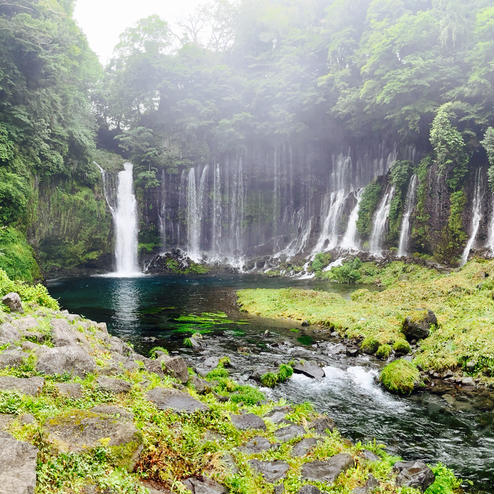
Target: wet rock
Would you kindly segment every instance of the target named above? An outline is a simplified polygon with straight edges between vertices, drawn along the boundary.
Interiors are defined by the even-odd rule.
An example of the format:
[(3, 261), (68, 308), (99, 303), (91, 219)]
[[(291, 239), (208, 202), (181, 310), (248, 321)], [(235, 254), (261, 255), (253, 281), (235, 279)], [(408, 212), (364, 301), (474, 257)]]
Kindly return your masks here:
[(250, 460), (249, 464), (253, 470), (261, 474), (267, 482), (273, 483), (282, 478), (283, 478), (288, 470), (289, 466), (288, 464), (284, 462), (279, 460), (273, 461), (268, 461)]
[(206, 477), (192, 477), (182, 481), (182, 482), (188, 490), (189, 490), (194, 494), (223, 494), (227, 492), (225, 488), (220, 484)]
[(355, 357), (359, 355), (359, 348), (355, 346), (348, 346), (346, 350), (346, 355), (350, 357)]
[(248, 454), (256, 454), (271, 449), (272, 445), (269, 440), (261, 436), (257, 436), (253, 438), (243, 446), (239, 448), (243, 453)]
[(379, 483), (372, 474), (370, 474), (367, 480), (365, 485), (361, 487), (358, 487), (352, 490), (352, 494), (369, 494), (373, 493), (375, 489), (379, 486)]
[(96, 366), (92, 357), (82, 348), (78, 345), (71, 345), (67, 346), (53, 348), (47, 347), (40, 347), (37, 352), (38, 359), (36, 369), (40, 372), (47, 374), (62, 374), (67, 373), (83, 377), (87, 374), (96, 370)]
[(121, 393), (126, 393), (130, 392), (131, 388), (130, 383), (120, 379), (113, 378), (102, 376), (97, 378), (96, 384), (98, 388), (103, 391), (116, 394)]
[(303, 427), (296, 425), (290, 425), (290, 426), (279, 429), (274, 433), (275, 436), (279, 441), (284, 442), (289, 441), (296, 438), (304, 435), (305, 431)]
[(74, 399), (82, 398), (83, 394), (83, 389), (81, 384), (77, 383), (55, 383), (55, 387), (56, 387), (60, 395)]
[(295, 457), (299, 457), (304, 456), (318, 443), (317, 439), (313, 438), (305, 438), (293, 445), (291, 456)]
[(193, 386), (198, 394), (206, 394), (212, 391), (212, 386), (210, 385), (212, 384), (207, 381), (196, 376), (191, 376), (189, 381)]
[(20, 334), (18, 330), (9, 322), (5, 322), (0, 325), (0, 343), (4, 344), (7, 343), (14, 343), (20, 339)]
[(411, 487), (419, 489), (423, 492), (434, 482), (435, 477), (431, 469), (421, 460), (414, 461), (400, 462), (395, 463), (393, 470), (398, 473), (396, 480), (396, 485)]
[(28, 355), (21, 351), (17, 349), (13, 350), (6, 350), (0, 353), (0, 369), (17, 366), (23, 363), (24, 360)]
[(154, 403), (157, 408), (163, 410), (170, 409), (182, 413), (192, 413), (198, 411), (204, 411), (209, 409), (209, 407), (201, 402), (195, 399), (187, 393), (174, 389), (157, 387), (151, 390), (146, 393), (146, 398), (153, 403)]
[(252, 413), (240, 415), (231, 414), (231, 420), (235, 427), (240, 430), (251, 430), (249, 429), (258, 430), (265, 430), (266, 426), (262, 418)]
[(321, 461), (316, 461), (304, 464), (302, 468), (302, 479), (331, 483), (334, 482), (340, 473), (353, 466), (353, 458), (348, 453), (341, 453), (331, 457), (327, 460)]
[(19, 441), (13, 438), (9, 434), (0, 431), (0, 489), (2, 493), (15, 494), (33, 494), (36, 483), (36, 460), (38, 451), (37, 448), (28, 443)]
[(293, 368), (294, 373), (302, 374), (314, 379), (319, 378), (323, 378), (325, 375), (324, 371), (317, 362), (309, 361), (303, 361), (296, 364)]
[(335, 428), (335, 424), (333, 420), (328, 417), (320, 417), (310, 422), (308, 428), (313, 430), (319, 434), (323, 435), (326, 434), (326, 430), (333, 431)]
[(193, 350), (198, 351), (204, 348), (205, 344), (203, 340), (203, 335), (200, 333), (195, 333), (190, 337), (188, 339), (188, 346), (193, 349)]
[(104, 445), (113, 449), (122, 459), (122, 465), (132, 470), (136, 458), (141, 448), (142, 438), (132, 421), (121, 417), (116, 421), (114, 416), (86, 410), (73, 410), (47, 420), (44, 429), (47, 442), (53, 445), (59, 452), (83, 452)]
[(465, 386), (467, 386), (465, 385), (471, 386), (475, 385), (475, 382), (473, 378), (471, 377), (465, 377), (461, 379), (461, 384)]
[(269, 419), (272, 423), (277, 424), (282, 423), (280, 422), (285, 421), (285, 419), (288, 414), (292, 409), (288, 406), (284, 407), (276, 407), (267, 414), (266, 413), (265, 418)]
[(22, 307), (21, 298), (19, 294), (15, 292), (9, 292), (3, 297), (2, 298), (2, 303), (8, 307), (9, 307), (10, 311), (13, 312), (17, 312), (22, 313), (24, 312)]
[(0, 379), (0, 391), (15, 391), (19, 393), (28, 395), (35, 396), (40, 392), (44, 384), (44, 379), (40, 377), (23, 378), (19, 378), (10, 376), (2, 376)]
[(169, 375), (177, 379), (184, 384), (188, 382), (189, 378), (188, 370), (186, 362), (183, 358), (178, 356), (171, 357), (164, 355), (158, 358), (157, 361), (161, 362), (164, 372)]
[(306, 484), (299, 489), (298, 494), (324, 494), (323, 491), (320, 490), (316, 487), (312, 485)]
[(430, 329), (433, 325), (437, 325), (437, 319), (435, 315), (432, 311), (423, 309), (417, 309), (414, 313), (409, 316), (407, 316), (403, 322), (401, 330), (408, 342), (415, 340), (417, 341), (428, 337), (430, 333)]

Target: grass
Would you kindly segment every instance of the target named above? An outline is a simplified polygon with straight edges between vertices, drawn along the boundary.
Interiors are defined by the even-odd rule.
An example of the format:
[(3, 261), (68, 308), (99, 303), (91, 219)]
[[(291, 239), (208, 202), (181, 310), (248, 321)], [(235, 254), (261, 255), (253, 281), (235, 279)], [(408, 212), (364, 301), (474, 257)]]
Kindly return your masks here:
[(289, 319), (335, 329), (343, 336), (354, 338), (374, 338), (381, 345), (385, 344), (392, 345), (394, 349), (409, 350), (401, 332), (402, 322), (412, 309), (423, 308), (432, 310), (437, 316), (438, 324), (429, 337), (421, 341), (414, 361), (425, 370), (466, 369), (467, 363), (473, 363), (473, 374), (489, 381), (494, 374), (494, 339), (491, 334), (494, 317), (494, 260), (472, 260), (459, 270), (444, 274), (420, 266), (412, 267), (403, 263), (395, 263), (385, 268), (381, 275), (374, 273), (372, 279), (386, 285), (385, 289), (378, 292), (365, 289), (356, 290), (349, 301), (334, 293), (290, 288), (284, 289), (250, 289), (238, 291), (238, 303), (244, 311), (264, 317)]
[(420, 377), (420, 372), (414, 364), (404, 359), (397, 359), (385, 366), (381, 372), (380, 376), (380, 380), (385, 388), (390, 392), (402, 395), (409, 395), (417, 388), (423, 386)]

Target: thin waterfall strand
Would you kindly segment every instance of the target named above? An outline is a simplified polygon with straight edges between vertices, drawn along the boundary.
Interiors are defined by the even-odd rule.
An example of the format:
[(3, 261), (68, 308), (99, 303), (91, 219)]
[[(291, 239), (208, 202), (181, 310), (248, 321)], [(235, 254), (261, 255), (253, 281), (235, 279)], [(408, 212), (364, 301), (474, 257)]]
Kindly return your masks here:
[(482, 217), (481, 212), (482, 200), (483, 196), (482, 191), (482, 180), (481, 169), (479, 168), (476, 173), (475, 178), (475, 183), (474, 196), (472, 206), (472, 210), (471, 233), (461, 257), (461, 267), (467, 262), (469, 254), (473, 246), (476, 239), (480, 223)]
[(341, 248), (351, 250), (358, 250), (357, 231), (357, 223), (360, 206), (361, 199), (363, 194), (363, 188), (356, 192), (356, 203), (350, 214), (348, 224), (343, 238), (341, 242)]
[(414, 207), (416, 186), (417, 186), (417, 175), (413, 175), (410, 181), (407, 192), (405, 210), (402, 221), (400, 235), (398, 253), (397, 252), (398, 257), (402, 257), (407, 256), (408, 252), (410, 233), (410, 218)]
[(369, 249), (371, 253), (377, 256), (381, 256), (383, 247), (382, 247), (386, 225), (389, 215), (391, 205), (391, 201), (394, 193), (394, 185), (384, 196), (374, 216), (373, 230), (372, 231), (369, 243)]

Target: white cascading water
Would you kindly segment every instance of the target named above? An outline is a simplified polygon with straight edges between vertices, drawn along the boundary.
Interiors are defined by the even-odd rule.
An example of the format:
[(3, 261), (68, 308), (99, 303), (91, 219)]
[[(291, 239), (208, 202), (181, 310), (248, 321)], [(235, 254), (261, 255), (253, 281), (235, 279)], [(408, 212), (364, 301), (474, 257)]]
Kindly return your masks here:
[(355, 250), (359, 249), (357, 238), (357, 223), (360, 204), (363, 192), (363, 189), (361, 189), (356, 192), (356, 203), (350, 214), (347, 227), (344, 235), (340, 245), (341, 249)]
[(161, 191), (160, 189), (161, 196), (159, 217), (160, 225), (161, 239), (163, 250), (166, 250), (167, 239), (166, 238), (166, 212), (167, 214), (166, 207), (166, 171), (163, 167), (161, 175)]
[(378, 256), (382, 256), (382, 245), (384, 238), (385, 229), (389, 214), (391, 205), (391, 201), (394, 193), (394, 185), (383, 197), (374, 215), (373, 222), (373, 227), (369, 242), (369, 250), (371, 254)]
[(197, 261), (200, 259), (200, 248), (199, 244), (200, 240), (200, 229), (201, 225), (198, 208), (197, 194), (195, 176), (195, 169), (191, 168), (188, 173), (187, 186), (187, 253), (192, 260)]
[(141, 274), (138, 264), (137, 258), (138, 248), (138, 236), (137, 203), (133, 189), (133, 165), (128, 162), (124, 164), (124, 169), (118, 173), (117, 203), (116, 207), (112, 212), (115, 228), (115, 248), (116, 270), (115, 275), (126, 277), (131, 277)]
[(219, 163), (216, 163), (214, 171), (213, 183), (212, 212), (212, 232), (211, 251), (213, 259), (218, 259), (220, 248), (222, 241), (222, 218), (223, 216), (222, 211), (221, 188), (221, 171)]
[(405, 210), (402, 221), (400, 233), (399, 246), (397, 254), (398, 257), (402, 257), (407, 256), (408, 252), (409, 241), (410, 235), (410, 217), (414, 207), (416, 186), (417, 186), (417, 176), (413, 175), (411, 179), (408, 187), (406, 199)]
[(470, 235), (461, 257), (461, 261), (460, 265), (463, 266), (467, 262), (469, 254), (473, 246), (476, 239), (482, 217), (481, 210), (483, 194), (482, 191), (482, 180), (481, 169), (479, 168), (476, 173), (475, 178), (475, 184), (473, 201), (472, 206), (472, 218), (471, 222)]

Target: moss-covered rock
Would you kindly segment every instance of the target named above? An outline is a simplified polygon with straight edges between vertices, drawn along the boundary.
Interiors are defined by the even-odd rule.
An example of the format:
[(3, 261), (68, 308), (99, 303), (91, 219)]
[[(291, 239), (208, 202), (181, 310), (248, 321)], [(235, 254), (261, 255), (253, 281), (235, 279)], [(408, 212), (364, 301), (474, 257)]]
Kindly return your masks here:
[(397, 356), (398, 355), (405, 355), (409, 353), (411, 349), (410, 344), (404, 339), (400, 339), (402, 338), (396, 340), (393, 344), (393, 349)]
[(420, 373), (417, 367), (413, 363), (403, 359), (398, 359), (385, 366), (381, 372), (379, 379), (384, 387), (390, 392), (402, 395), (409, 395), (416, 389), (423, 387), (423, 383), (420, 377)]
[(376, 353), (376, 357), (385, 360), (388, 358), (391, 353), (392, 349), (390, 345), (388, 344), (382, 344), (384, 345), (380, 345)]
[(417, 309), (407, 315), (403, 322), (401, 330), (408, 342), (417, 341), (428, 337), (433, 326), (437, 326), (437, 319), (435, 315), (431, 310), (423, 309)]
[(371, 336), (367, 336), (362, 342), (360, 347), (362, 351), (363, 352), (367, 354), (372, 354), (376, 353), (379, 347), (379, 341), (375, 338)]

